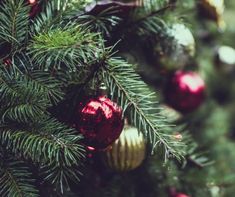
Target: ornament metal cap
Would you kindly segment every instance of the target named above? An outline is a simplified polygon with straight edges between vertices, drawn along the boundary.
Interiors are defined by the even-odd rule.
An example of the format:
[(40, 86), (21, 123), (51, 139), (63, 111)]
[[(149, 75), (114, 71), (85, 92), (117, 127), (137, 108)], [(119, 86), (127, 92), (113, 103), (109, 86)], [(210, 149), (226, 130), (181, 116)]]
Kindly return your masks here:
[(101, 96), (106, 96), (107, 94), (107, 88), (105, 84), (105, 83), (102, 82), (99, 87), (98, 90), (98, 95)]

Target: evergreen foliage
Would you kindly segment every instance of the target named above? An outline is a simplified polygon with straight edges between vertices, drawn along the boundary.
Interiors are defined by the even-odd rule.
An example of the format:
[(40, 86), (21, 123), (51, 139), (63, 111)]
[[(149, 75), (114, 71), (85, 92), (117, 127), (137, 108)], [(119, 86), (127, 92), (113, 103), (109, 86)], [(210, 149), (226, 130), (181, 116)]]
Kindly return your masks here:
[(128, 111), (131, 119), (131, 123), (137, 127), (140, 131), (144, 131), (146, 136), (148, 136), (150, 142), (154, 148), (160, 145), (164, 147), (165, 159), (167, 159), (170, 155), (179, 159), (185, 154), (180, 152), (180, 150), (184, 145), (176, 141), (171, 134), (167, 133), (165, 128), (167, 124), (165, 117), (160, 114), (160, 110), (157, 106), (155, 93), (150, 90), (147, 86), (136, 73), (133, 69), (133, 66), (120, 59), (112, 58), (107, 63), (107, 65), (103, 72), (104, 80), (109, 88), (114, 100), (118, 100), (123, 109)]
[[(161, 106), (159, 102), (162, 98), (156, 91), (144, 82), (138, 64), (148, 64), (146, 57), (140, 56), (141, 61), (128, 61), (122, 53), (137, 51), (145, 50), (146, 45), (152, 46), (157, 43), (166, 50), (175, 50), (177, 44), (170, 32), (169, 28), (173, 21), (170, 17), (172, 9), (180, 3), (185, 6), (181, 1), (177, 4), (169, 0), (147, 0), (133, 11), (129, 4), (122, 3), (117, 6), (94, 12), (86, 10), (91, 1), (86, 0), (76, 1), (63, 0), (39, 1), (42, 11), (34, 17), (29, 16), (31, 7), (22, 0), (2, 0), (0, 4), (0, 120), (0, 196), (4, 197), (47, 196), (99, 196), (143, 196), (150, 197), (158, 195), (166, 197), (166, 190), (173, 185), (192, 194), (206, 196), (210, 194), (212, 186), (223, 185), (223, 181), (216, 177), (214, 170), (210, 167), (208, 179), (202, 178), (207, 171), (206, 167), (214, 163), (204, 155), (205, 147), (200, 148), (188, 132), (193, 126), (199, 129), (208, 128), (214, 116), (203, 125), (197, 125), (201, 120), (189, 116), (190, 120), (184, 119), (180, 122), (170, 121), (168, 117), (163, 115)], [(136, 171), (123, 174), (103, 173), (93, 171), (83, 143), (83, 137), (69, 122), (61, 120), (53, 110), (61, 106), (64, 102), (69, 101), (70, 106), (74, 111), (78, 102), (83, 99), (82, 91), (94, 96), (101, 83), (105, 83), (108, 89), (108, 96), (122, 107), (124, 116), (128, 118), (131, 124), (137, 127), (139, 131), (144, 133), (149, 146), (149, 152), (143, 166)], [(101, 179), (108, 179), (104, 188), (100, 185), (96, 186), (94, 175), (95, 174)], [(213, 106), (198, 111), (203, 119), (212, 111)], [(119, 16), (121, 6), (127, 6), (127, 18)], [(233, 143), (229, 148), (225, 146), (226, 138), (222, 135), (224, 151), (233, 149)], [(184, 135), (183, 139), (175, 139), (176, 131)], [(229, 185), (235, 178), (231, 176), (225, 180)], [(203, 138), (200, 133), (198, 140), (206, 146)], [(66, 116), (67, 111), (62, 109), (62, 115)], [(221, 117), (214, 117), (218, 123)], [(141, 184), (148, 186), (141, 190)], [(197, 171), (197, 179), (192, 179)], [(193, 183), (198, 188), (196, 192)], [(189, 5), (194, 1), (188, 0)], [(220, 169), (221, 174), (226, 170)], [(75, 112), (71, 110), (70, 116)], [(152, 195), (147, 191), (152, 190)], [(212, 176), (216, 182), (212, 182)], [(217, 142), (216, 138), (211, 141)], [(87, 186), (93, 184), (91, 188)]]
[[(70, 84), (74, 84), (72, 76), (76, 73), (90, 73), (91, 78), (85, 80), (81, 77), (79, 84), (85, 83), (89, 80), (98, 81), (101, 73), (104, 81), (111, 90), (111, 95), (119, 98), (119, 102), (125, 111), (130, 111), (133, 123), (148, 136), (153, 147), (160, 145), (164, 147), (165, 156), (173, 155), (180, 159), (184, 155), (177, 151), (181, 143), (174, 141), (170, 134), (160, 132), (160, 128), (165, 126), (165, 119), (160, 116), (156, 105), (156, 98), (135, 72), (133, 66), (120, 59), (113, 58), (113, 48), (105, 47), (104, 36), (110, 35), (113, 27), (121, 20), (114, 16), (110, 18), (116, 11), (111, 9), (103, 12), (96, 16), (92, 16), (87, 14), (78, 16), (75, 21), (68, 22), (68, 16), (65, 8), (69, 10), (76, 8), (76, 4), (71, 5), (63, 1), (48, 3), (43, 12), (34, 19), (29, 19), (28, 15), (30, 8), (22, 1), (15, 1), (6, 0), (0, 6), (1, 12), (0, 27), (1, 43), (6, 42), (10, 44), (11, 51), (7, 56), (11, 62), (1, 64), (1, 81), (0, 85), (1, 93), (1, 131), (0, 136), (1, 154), (4, 161), (1, 165), (1, 173), (3, 177), (0, 183), (2, 196), (24, 196), (28, 193), (32, 196), (37, 196), (38, 192), (31, 174), (31, 167), (23, 167), (33, 163), (38, 169), (39, 175), (44, 177), (44, 181), (51, 183), (62, 193), (69, 184), (70, 180), (79, 180), (81, 162), (84, 157), (84, 150), (80, 142), (81, 136), (73, 129), (56, 120), (48, 110), (50, 108), (62, 101)], [(104, 34), (92, 33), (98, 30)], [(82, 5), (77, 2), (77, 6)], [(126, 78), (127, 74), (131, 78)], [(12, 160), (17, 155), (17, 159)]]

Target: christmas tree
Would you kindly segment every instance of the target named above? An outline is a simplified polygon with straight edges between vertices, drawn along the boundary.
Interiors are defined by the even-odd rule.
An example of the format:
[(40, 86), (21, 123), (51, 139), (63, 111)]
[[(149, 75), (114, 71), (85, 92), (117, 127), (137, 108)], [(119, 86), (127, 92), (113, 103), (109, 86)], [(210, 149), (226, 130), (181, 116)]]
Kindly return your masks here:
[(0, 7), (0, 112), (1, 116), (0, 145), (0, 197), (27, 197), (31, 196), (50, 197), (89, 197), (157, 197), (232, 197), (235, 189), (234, 119), (234, 98), (235, 52), (233, 40), (235, 33), (233, 22), (235, 5), (234, 1), (211, 0), (54, 0), (0, 0)]

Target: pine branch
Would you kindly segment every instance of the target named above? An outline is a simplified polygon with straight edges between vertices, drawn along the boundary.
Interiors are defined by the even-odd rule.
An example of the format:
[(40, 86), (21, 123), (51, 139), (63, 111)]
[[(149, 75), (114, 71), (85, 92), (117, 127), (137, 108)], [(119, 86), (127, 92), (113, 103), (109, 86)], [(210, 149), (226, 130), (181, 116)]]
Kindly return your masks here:
[(1, 197), (30, 197), (35, 197), (39, 196), (37, 191), (34, 185), (34, 179), (32, 179), (32, 175), (27, 167), (25, 167), (23, 163), (17, 160), (13, 159), (13, 157), (7, 156), (1, 158), (2, 160), (1, 164), (0, 165), (0, 193)]
[[(68, 186), (68, 180), (78, 181), (81, 174), (81, 165), (84, 158), (84, 150), (80, 143), (81, 137), (75, 130), (71, 129), (64, 125), (53, 119), (46, 119), (45, 121), (41, 120), (39, 123), (31, 124), (31, 130), (14, 128), (12, 124), (10, 125), (2, 125), (0, 135), (0, 146), (6, 147), (13, 154), (23, 158), (30, 161), (35, 164), (38, 164), (42, 170), (41, 169), (41, 173), (45, 179), (55, 185), (63, 192), (64, 187)], [(27, 125), (26, 128), (30, 128)]]
[[(169, 0), (145, 0), (143, 3), (143, 8), (142, 6), (139, 10), (140, 12), (144, 12), (144, 15), (148, 14), (146, 15), (150, 16), (153, 15), (158, 14), (165, 10), (165, 8), (167, 8), (169, 4)], [(138, 13), (138, 10), (137, 11)]]
[(46, 2), (46, 6), (41, 13), (39, 13), (37, 17), (34, 19), (31, 27), (31, 31), (32, 35), (43, 33), (45, 33), (49, 31), (54, 28), (61, 26), (66, 26), (67, 24), (71, 24), (71, 23), (76, 17), (82, 13), (84, 13), (84, 9), (92, 0), (90, 2), (87, 0), (72, 1), (68, 0), (51, 0)]
[(47, 99), (50, 100), (51, 103), (55, 104), (62, 100), (64, 93), (62, 90), (62, 85), (61, 81), (58, 80), (53, 77), (47, 72), (38, 71), (35, 71), (31, 72), (29, 77), (35, 82), (37, 86), (40, 91), (43, 92)]
[(81, 66), (85, 64), (89, 64), (99, 58), (103, 51), (102, 45), (103, 41), (97, 34), (91, 33), (87, 30), (83, 29), (77, 25), (74, 26), (70, 25), (62, 29), (60, 28), (51, 30), (47, 33), (42, 33), (34, 37), (32, 43), (29, 48), (29, 54), (32, 55), (32, 61), (41, 69), (47, 69), (52, 68), (58, 70), (62, 69), (66, 69), (72, 71), (76, 71)]
[(41, 174), (44, 178), (45, 181), (49, 182), (54, 185), (57, 191), (62, 194), (64, 193), (65, 189), (69, 188), (69, 185), (71, 181), (75, 182), (79, 182), (82, 175), (81, 170), (81, 164), (80, 166), (72, 165), (63, 165), (59, 163), (54, 162), (50, 163), (51, 164), (41, 166)]
[[(0, 72), (1, 73), (0, 86), (1, 93), (0, 95), (0, 99), (2, 103), (1, 110), (2, 116), (2, 120), (10, 119), (12, 120), (24, 122), (36, 120), (44, 114), (47, 114), (46, 109), (54, 103), (61, 99), (62, 99), (63, 93), (60, 89), (60, 86), (57, 80), (56, 80), (51, 77), (47, 77), (49, 75), (44, 72), (43, 74), (38, 72), (33, 72), (30, 79), (28, 76), (18, 72), (14, 72), (11, 70), (7, 70), (3, 68)], [(48, 79), (45, 80), (45, 76)], [(51, 87), (54, 90), (50, 90)]]
[(156, 16), (152, 16), (145, 18), (142, 20), (138, 21), (138, 25), (134, 24), (133, 28), (134, 27), (137, 31), (137, 34), (141, 36), (149, 36), (158, 35), (160, 40), (163, 36), (164, 37), (168, 36), (167, 31), (168, 26), (167, 25), (161, 18), (162, 17)]
[(9, 125), (2, 126), (2, 130), (0, 134), (0, 143), (5, 146), (15, 154), (18, 154), (26, 159), (30, 159), (37, 163), (50, 163), (55, 162), (63, 164), (70, 166), (75, 164), (78, 165), (83, 156), (83, 148), (79, 143), (81, 136), (77, 134), (71, 129), (56, 121), (52, 119), (48, 119), (43, 121), (42, 121), (36, 125), (32, 125), (32, 130), (22, 130), (11, 128), (11, 126)]
[(204, 153), (194, 153), (190, 155), (186, 158), (190, 164), (191, 161), (191, 163), (200, 168), (205, 168), (203, 167), (209, 166), (215, 163), (214, 162), (214, 161), (209, 160), (207, 157), (205, 157)]
[[(14, 54), (11, 60), (11, 64), (8, 65), (9, 68), (5, 69), (5, 65), (1, 65), (2, 69), (0, 70), (3, 72), (0, 72), (3, 77), (7, 87), (6, 88), (11, 84), (17, 83), (21, 83), (25, 84), (25, 88), (28, 89), (27, 86), (33, 86), (32, 91), (35, 91), (35, 93), (43, 94), (43, 97), (47, 99), (50, 103), (55, 104), (62, 100), (64, 93), (62, 89), (66, 84), (65, 80), (59, 80), (55, 77), (53, 72), (43, 71), (35, 69), (33, 64), (29, 56), (23, 53), (17, 53), (15, 54)], [(19, 95), (18, 93), (18, 97), (22, 94), (21, 90)], [(39, 94), (35, 97), (39, 98)], [(16, 95), (17, 95), (17, 91), (15, 91)], [(12, 98), (12, 95), (8, 96)]]
[(88, 27), (94, 32), (100, 32), (105, 36), (106, 36), (110, 37), (110, 33), (117, 24), (120, 23), (121, 20), (122, 19), (114, 15), (117, 13), (118, 13), (118, 9), (114, 7), (112, 7), (104, 10), (96, 15), (91, 15), (87, 14), (78, 16), (76, 20), (77, 20), (78, 23), (84, 25), (82, 26)]
[(168, 5), (167, 6), (155, 11), (154, 11), (147, 15), (141, 18), (140, 18), (134, 22), (138, 23), (147, 19), (151, 17), (155, 17), (153, 16), (160, 14), (162, 12), (163, 12), (168, 9), (174, 6), (170, 4)]
[(0, 40), (3, 40), (8, 42), (11, 43), (12, 47), (20, 47), (23, 43), (26, 38), (27, 38), (28, 34), (28, 26), (29, 22), (28, 18), (29, 8), (25, 6), (24, 5), (24, 1), (22, 0), (6, 0), (0, 7)]
[(110, 95), (121, 105), (125, 113), (126, 111), (127, 107), (131, 117), (131, 122), (141, 131), (145, 133), (145, 135), (149, 137), (150, 142), (153, 147), (153, 151), (160, 144), (164, 149), (164, 153), (166, 159), (170, 156), (173, 156), (180, 160), (183, 156), (179, 150), (185, 145), (174, 139), (174, 136), (170, 134), (163, 131), (167, 124), (165, 118), (161, 116), (159, 109), (157, 107), (156, 97), (154, 93), (150, 91), (147, 85), (143, 82), (138, 74), (133, 70), (133, 66), (120, 59), (114, 58), (106, 61), (107, 65), (103, 70), (103, 77), (105, 82), (107, 86), (110, 90)]
[(33, 35), (42, 33), (46, 33), (52, 29), (60, 26), (62, 22), (62, 18), (64, 18), (66, 14), (66, 7), (68, 6), (69, 2), (66, 0), (52, 0), (48, 2), (47, 1), (45, 9), (35, 18), (31, 26), (31, 34)]
[(44, 104), (44, 102), (39, 102), (41, 103), (36, 102), (37, 104), (38, 105), (32, 104), (30, 104), (26, 102), (27, 103), (16, 104), (18, 105), (8, 107), (5, 109), (4, 110), (2, 116), (2, 121), (4, 121), (4, 122), (10, 119), (11, 120), (19, 122), (31, 122), (37, 119), (41, 116), (44, 115), (44, 111), (41, 105), (42, 104)]

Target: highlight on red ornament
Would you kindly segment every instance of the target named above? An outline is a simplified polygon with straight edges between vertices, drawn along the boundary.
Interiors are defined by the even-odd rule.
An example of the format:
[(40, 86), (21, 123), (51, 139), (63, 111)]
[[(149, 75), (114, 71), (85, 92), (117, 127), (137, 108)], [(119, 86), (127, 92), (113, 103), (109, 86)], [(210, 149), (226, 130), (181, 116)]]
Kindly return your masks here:
[(173, 196), (171, 197), (191, 197), (187, 195), (182, 193), (178, 193)]
[(200, 74), (190, 71), (176, 71), (169, 79), (164, 92), (166, 101), (170, 106), (179, 111), (183, 113), (186, 113), (191, 112), (198, 108), (202, 103), (204, 101), (205, 93), (205, 84), (203, 80), (199, 75)]
[(36, 2), (36, 0), (29, 0), (27, 1), (31, 4), (35, 4)]
[(122, 116), (122, 109), (115, 103), (105, 96), (101, 96), (97, 98), (93, 98), (84, 103), (80, 103), (77, 109), (75, 120), (75, 127), (78, 131), (82, 133), (84, 137), (84, 143), (91, 148), (98, 150), (102, 150), (106, 148), (116, 140), (120, 135), (123, 128), (124, 122)]
[(25, 2), (27, 2), (31, 8), (29, 13), (29, 17), (32, 19), (33, 18), (37, 15), (42, 11), (42, 7), (40, 2), (38, 1), (40, 0), (25, 0)]
[(169, 197), (191, 197), (183, 193), (177, 192), (176, 188), (170, 188), (169, 191)]

